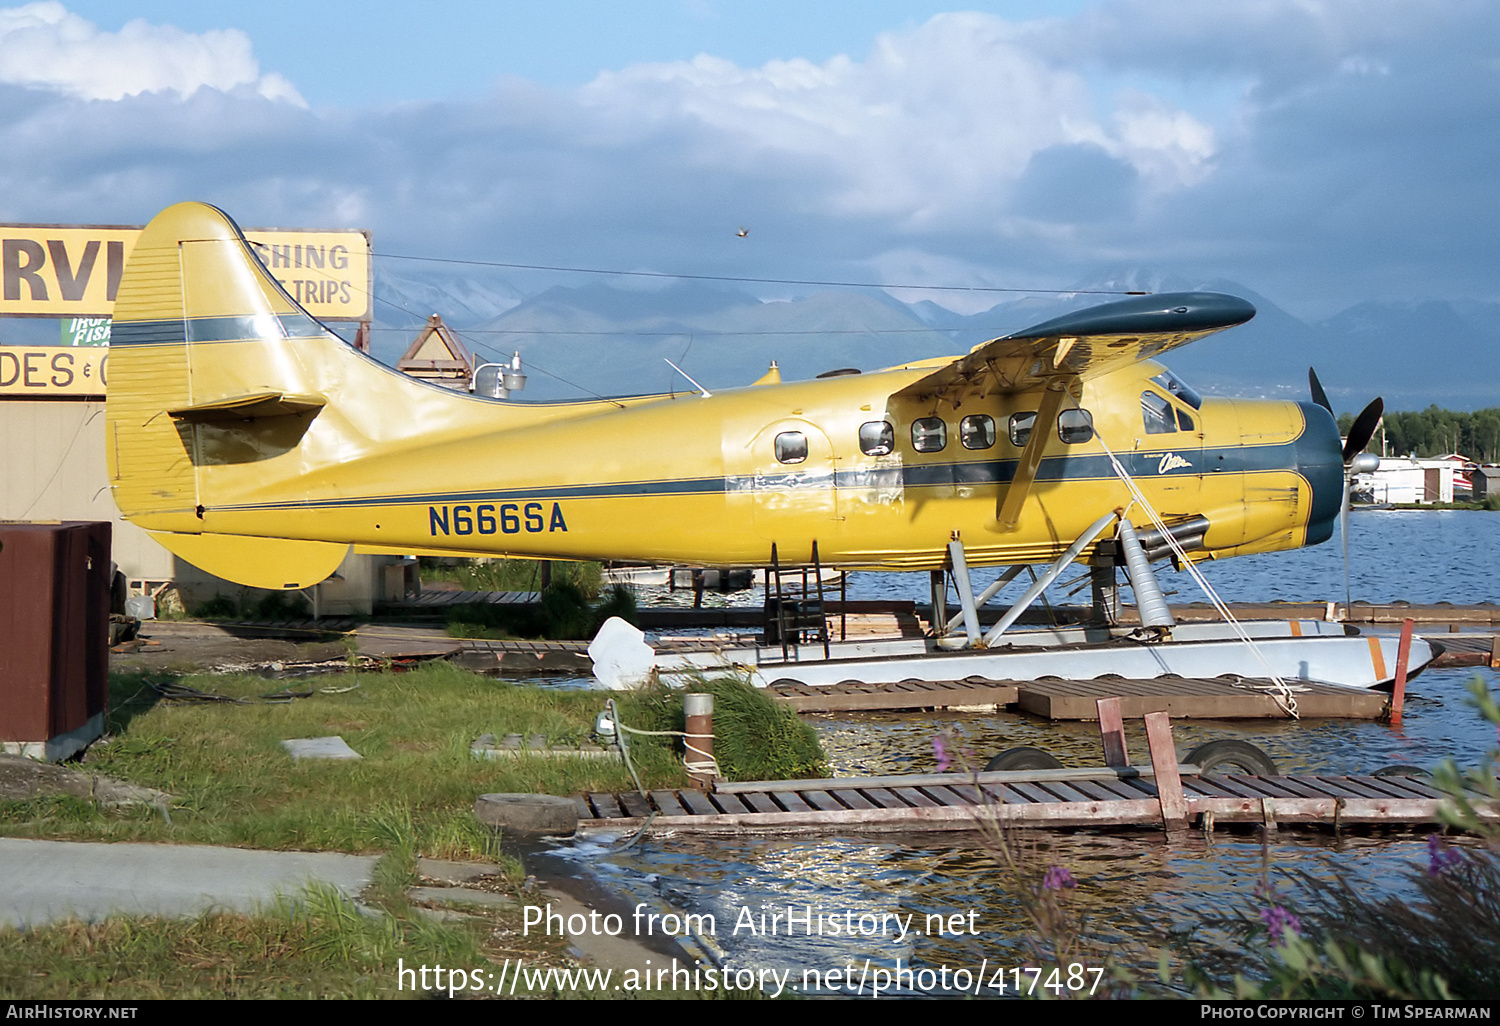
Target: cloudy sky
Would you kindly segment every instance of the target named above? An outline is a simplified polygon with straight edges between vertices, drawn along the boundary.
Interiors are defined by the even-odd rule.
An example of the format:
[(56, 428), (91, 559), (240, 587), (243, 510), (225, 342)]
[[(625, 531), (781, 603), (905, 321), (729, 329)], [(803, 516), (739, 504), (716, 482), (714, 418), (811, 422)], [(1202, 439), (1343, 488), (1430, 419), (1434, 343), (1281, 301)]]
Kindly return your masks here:
[[(1495, 277), (1500, 246), (1500, 6), (1486, 0), (1014, 0), (949, 9), (937, 3), (690, 0), (399, 3), (50, 0), (0, 11), (0, 221), (142, 223), (163, 206), (189, 197), (219, 204), (244, 225), (371, 228), (378, 252), (705, 274), (1022, 288), (1069, 288), (1137, 274), (1236, 279), (1308, 319), (1371, 299), (1500, 299)], [(968, 312), (991, 305), (994, 294), (896, 292)]]

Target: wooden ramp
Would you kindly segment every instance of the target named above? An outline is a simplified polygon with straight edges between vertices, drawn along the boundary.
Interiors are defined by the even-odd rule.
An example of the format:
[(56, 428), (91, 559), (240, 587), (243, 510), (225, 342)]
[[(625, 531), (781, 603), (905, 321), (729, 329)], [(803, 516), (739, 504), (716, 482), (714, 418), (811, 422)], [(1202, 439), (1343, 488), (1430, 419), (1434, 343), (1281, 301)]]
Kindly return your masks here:
[[(1273, 697), (1269, 681), (1234, 677), (1206, 679), (1169, 676), (1147, 679), (1132, 679), (1108, 675), (1089, 680), (1040, 679), (1032, 681), (971, 678), (961, 681), (939, 682), (908, 681), (895, 684), (844, 683), (817, 687), (794, 683), (775, 685), (768, 689), (775, 698), (800, 712), (889, 711), (922, 709), (987, 710), (1008, 707), (1052, 720), (1098, 720), (1097, 701), (1102, 698), (1120, 698), (1122, 715), (1135, 719), (1149, 712), (1167, 712), (1176, 718), (1246, 719), (1290, 717)], [(1293, 683), (1300, 717), (1374, 719), (1382, 715), (1390, 699), (1384, 693), (1323, 684)]]
[[(688, 789), (619, 794), (575, 796), (582, 832), (637, 830), (655, 813), (650, 830), (715, 834), (789, 834), (992, 829), (1001, 826), (1051, 829), (1164, 827), (1163, 802), (1148, 768), (1137, 775), (1106, 770), (1070, 770), (917, 776), (723, 785), (712, 793)], [(1444, 795), (1419, 776), (1265, 776), (1204, 774), (1181, 776), (1186, 825), (1206, 829), (1229, 823), (1341, 827), (1357, 824), (1413, 827), (1437, 823)], [(1477, 805), (1487, 796), (1467, 791)]]

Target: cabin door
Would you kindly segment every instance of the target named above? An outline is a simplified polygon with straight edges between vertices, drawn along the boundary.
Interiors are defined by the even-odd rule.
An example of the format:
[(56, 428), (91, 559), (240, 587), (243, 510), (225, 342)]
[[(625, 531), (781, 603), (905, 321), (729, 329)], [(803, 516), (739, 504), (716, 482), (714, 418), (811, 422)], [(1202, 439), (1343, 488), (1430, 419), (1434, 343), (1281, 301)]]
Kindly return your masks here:
[(789, 418), (768, 424), (753, 439), (748, 448), (750, 472), (740, 484), (750, 492), (756, 535), (779, 544), (779, 558), (785, 562), (801, 562), (810, 559), (812, 540), (831, 537), (840, 515), (836, 481), (837, 455), (827, 434), (819, 426), (800, 418)]

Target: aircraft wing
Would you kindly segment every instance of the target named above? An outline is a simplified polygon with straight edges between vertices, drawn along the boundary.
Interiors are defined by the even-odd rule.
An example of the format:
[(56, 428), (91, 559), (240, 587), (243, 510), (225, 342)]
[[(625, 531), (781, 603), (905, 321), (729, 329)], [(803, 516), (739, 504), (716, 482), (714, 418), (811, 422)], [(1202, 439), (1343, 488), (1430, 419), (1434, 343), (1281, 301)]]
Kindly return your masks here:
[(967, 355), (902, 388), (897, 394), (908, 398), (948, 399), (956, 407), (967, 398), (1044, 388), (1049, 382), (1101, 375), (1120, 366), (1153, 357), (1214, 332), (1246, 322), (1256, 313), (1254, 307), (1244, 300), (1224, 294), (1195, 292), (1158, 294), (1109, 303), (1070, 313), (1015, 333), (980, 344)]

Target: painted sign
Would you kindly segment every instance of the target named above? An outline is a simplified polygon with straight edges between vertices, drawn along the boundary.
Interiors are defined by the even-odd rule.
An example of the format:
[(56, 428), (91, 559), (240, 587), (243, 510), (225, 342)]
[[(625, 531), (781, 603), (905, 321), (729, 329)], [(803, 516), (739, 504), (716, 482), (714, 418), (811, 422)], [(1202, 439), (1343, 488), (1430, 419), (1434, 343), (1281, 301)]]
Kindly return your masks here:
[(64, 346), (92, 346), (109, 344), (111, 332), (111, 317), (79, 317), (62, 319), (60, 344)]
[[(10, 225), (0, 225), (0, 316), (92, 318), (111, 316), (121, 274), (141, 229), (129, 226)], [(320, 231), (249, 229), (244, 233), (271, 274), (314, 316), (326, 320), (368, 320), (371, 316), (372, 259), (369, 233), (354, 230)]]
[(108, 348), (103, 346), (85, 347), (41, 346), (0, 346), (0, 396), (17, 397), (52, 398), (66, 396), (102, 396), (106, 392)]

